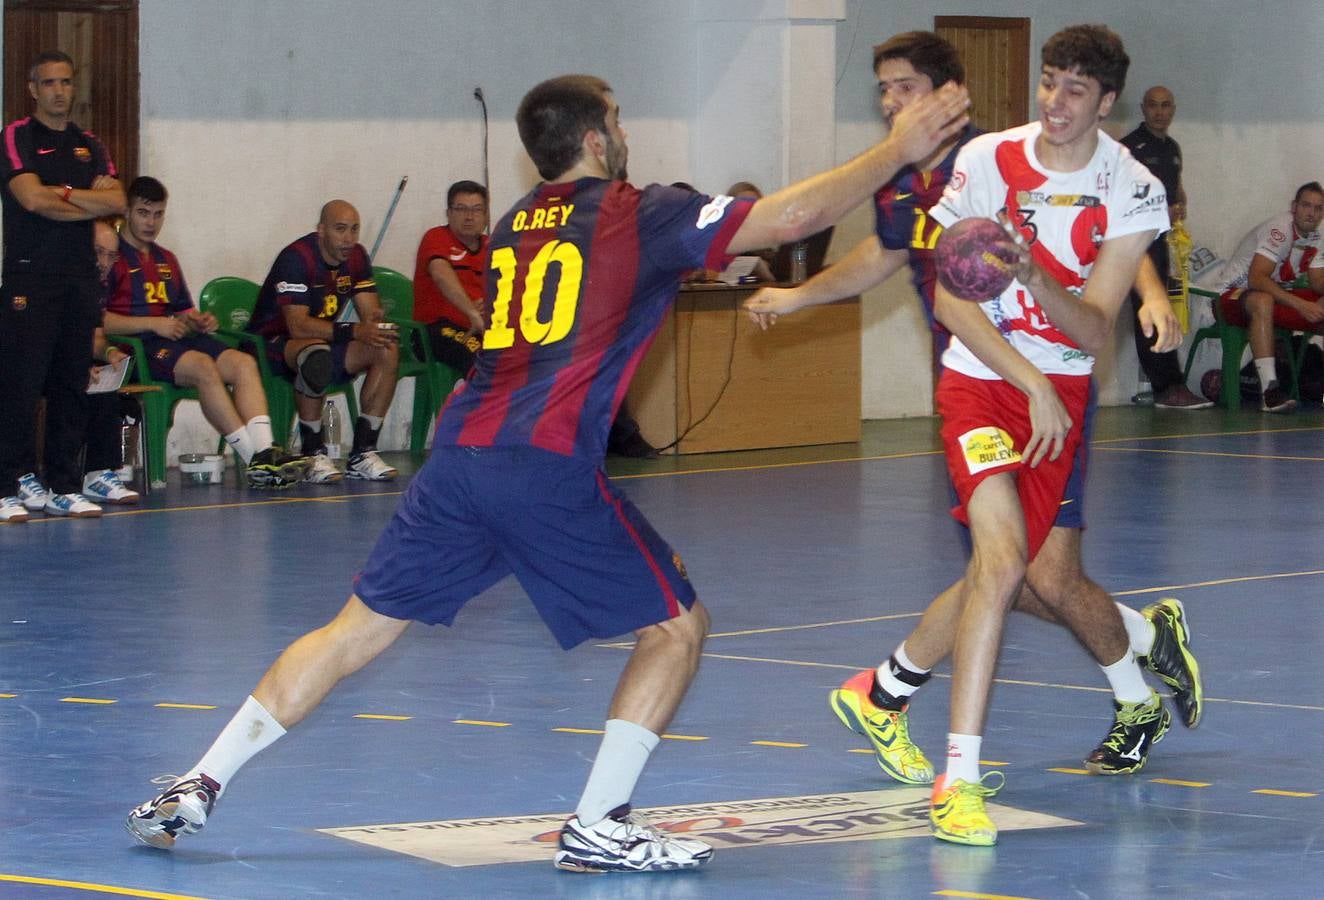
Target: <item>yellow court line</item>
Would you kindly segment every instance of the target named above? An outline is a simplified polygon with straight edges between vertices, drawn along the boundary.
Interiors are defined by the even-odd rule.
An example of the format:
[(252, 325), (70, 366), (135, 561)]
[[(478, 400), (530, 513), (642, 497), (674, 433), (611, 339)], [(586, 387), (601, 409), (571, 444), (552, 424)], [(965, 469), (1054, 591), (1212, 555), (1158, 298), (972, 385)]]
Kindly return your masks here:
[(100, 705), (110, 705), (119, 702), (114, 699), (88, 698), (74, 697), (61, 698), (59, 702), (72, 703), (78, 703)]
[(1259, 575), (1234, 577), (1197, 582), (1178, 585), (1172, 585), (1112, 592), (1112, 596), (1128, 596), (1185, 590), (1199, 588), (1277, 579), (1301, 577), (1311, 577), (1324, 575), (1324, 569), (1319, 570), (1306, 570), (1297, 572), (1275, 573)]
[(1274, 796), (1297, 798), (1310, 798), (1319, 795), (1315, 792), (1303, 792), (1289, 791), (1270, 789), (1259, 789), (1251, 791), (1253, 793)]
[(1090, 773), (1088, 769), (1058, 767), (1049, 767), (1046, 771), (1065, 774), (1080, 775), (1089, 775)]
[(795, 749), (807, 747), (809, 745), (804, 743), (786, 742), (759, 740), (750, 741), (751, 745), (772, 747), (781, 748), (790, 748)]
[(1009, 766), (1010, 762), (1003, 761), (981, 760), (978, 761), (980, 765), (991, 767), (1002, 767)]
[(660, 737), (664, 739), (697, 742), (710, 740), (707, 736), (684, 735), (664, 733)]
[(452, 720), (454, 724), (494, 727), (500, 728), (503, 727), (509, 727), (512, 723), (504, 722), (499, 722), (478, 720), (462, 719)]
[(1033, 898), (1029, 898), (1010, 895), (1000, 895), (965, 891), (953, 889), (945, 889), (932, 892), (935, 896), (966, 898), (970, 900), (1033, 900)]
[(413, 716), (377, 714), (355, 714), (353, 718), (377, 720), (390, 721), (407, 721), (412, 720)]
[(161, 708), (200, 710), (213, 710), (219, 707), (212, 705), (173, 703), (163, 702), (155, 704), (156, 707)]
[(0, 698), (8, 699), (15, 698), (19, 695), (11, 693), (0, 693)]
[(1154, 783), (1195, 788), (1203, 788), (1211, 786), (1211, 783), (1200, 782), (1165, 778), (1153, 778), (1149, 780)]
[(102, 893), (143, 898), (151, 900), (206, 900), (201, 897), (139, 889), (127, 888), (102, 884), (6, 874), (0, 872), (0, 882), (7, 882), (55, 887), (61, 887)]
[(1102, 447), (1098, 450), (1109, 452), (1137, 453), (1192, 456), (1281, 461), (1324, 461), (1324, 457), (1318, 456), (1293, 456), (1251, 453), (1240, 453), (1213, 451), (1198, 451), (1156, 448), (1122, 447)]
[(599, 729), (574, 728), (570, 727), (555, 727), (551, 729), (554, 732), (578, 734), (601, 735), (605, 733), (603, 730)]
[(1303, 426), (1301, 427), (1265, 428), (1242, 431), (1214, 431), (1214, 432), (1127, 436), (1095, 439), (1091, 441), (1091, 445), (1099, 445), (1112, 444), (1131, 441), (1166, 440), (1177, 440), (1212, 437), (1244, 437), (1271, 434), (1324, 431), (1324, 426)]
[[(105, 512), (101, 518), (148, 515), (168, 513), (252, 508), (266, 506), (294, 504), (338, 502), (350, 499), (402, 496), (403, 491), (380, 491), (317, 497), (283, 497), (271, 499), (155, 508), (143, 508), (110, 512)], [(34, 519), (27, 523), (58, 520), (67, 521), (71, 517), (48, 517), (41, 519)]]

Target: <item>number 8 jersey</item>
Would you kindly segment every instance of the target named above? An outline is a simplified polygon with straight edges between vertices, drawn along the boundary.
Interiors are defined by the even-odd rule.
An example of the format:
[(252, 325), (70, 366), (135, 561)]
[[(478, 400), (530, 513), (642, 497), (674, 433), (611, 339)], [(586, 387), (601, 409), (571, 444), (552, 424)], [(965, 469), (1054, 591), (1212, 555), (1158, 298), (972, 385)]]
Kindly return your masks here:
[(434, 445), (491, 446), (532, 446), (601, 463), (610, 426), (635, 372), (676, 296), (682, 273), (695, 268), (723, 269), (729, 260), (726, 248), (753, 203), (655, 185), (640, 190), (625, 182), (588, 178), (566, 183), (541, 185), (519, 202), (498, 222), (491, 237), (485, 296), (487, 325), (482, 348), (466, 382), (449, 398), (438, 423)]
[[(1049, 170), (1037, 160), (1033, 147), (1042, 127), (1036, 122), (1006, 131), (975, 137), (958, 152), (954, 172), (940, 201), (929, 212), (945, 228), (969, 216), (995, 219), (1001, 209), (1017, 224), (1036, 262), (1073, 295), (1080, 296), (1103, 241), (1142, 231), (1167, 232), (1169, 225), (1163, 185), (1117, 141), (1100, 130), (1096, 151), (1086, 167), (1069, 173)], [(982, 311), (1017, 350), (1045, 374), (1089, 375), (1095, 360), (1052, 323), (1023, 285), (1014, 280), (1001, 295), (980, 304)], [(943, 357), (943, 365), (974, 378), (990, 380), (1000, 378), (958, 339), (954, 339)]]

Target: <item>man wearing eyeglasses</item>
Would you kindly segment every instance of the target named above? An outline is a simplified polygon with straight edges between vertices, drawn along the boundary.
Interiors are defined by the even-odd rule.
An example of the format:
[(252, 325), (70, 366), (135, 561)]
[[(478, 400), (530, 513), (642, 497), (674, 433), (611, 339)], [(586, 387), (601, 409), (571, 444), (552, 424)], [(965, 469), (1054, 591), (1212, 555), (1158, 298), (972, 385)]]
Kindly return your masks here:
[(462, 373), (467, 373), (479, 348), (483, 331), (483, 298), (487, 259), (488, 190), (475, 181), (463, 180), (451, 185), (447, 193), (448, 223), (426, 231), (419, 245), (413, 282), (415, 304), (414, 319), (426, 324), (433, 357)]

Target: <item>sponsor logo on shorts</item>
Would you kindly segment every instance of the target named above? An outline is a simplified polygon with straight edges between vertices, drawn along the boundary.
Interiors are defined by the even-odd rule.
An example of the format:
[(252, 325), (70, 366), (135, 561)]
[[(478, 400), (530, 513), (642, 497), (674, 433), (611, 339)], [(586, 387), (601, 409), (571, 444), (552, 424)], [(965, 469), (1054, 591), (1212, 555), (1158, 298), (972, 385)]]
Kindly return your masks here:
[(54, 152), (56, 148), (51, 148), (38, 148), (37, 152), (39, 156), (40, 155), (47, 155)]
[(686, 568), (679, 554), (673, 551), (672, 562), (673, 566), (683, 579), (688, 580), (688, 576)]
[(701, 209), (695, 226), (701, 230), (718, 221), (724, 216), (726, 208), (735, 199), (725, 195), (720, 195), (713, 198)]
[(1007, 432), (995, 426), (983, 426), (967, 432), (958, 438), (969, 473), (973, 475), (985, 470), (1021, 461), (1021, 454), (1015, 449), (1013, 440)]
[(22, 311), (26, 309), (28, 305), (28, 298), (23, 295), (16, 295), (11, 300), (11, 308), (15, 311)]
[[(815, 845), (832, 842), (929, 837), (929, 788), (918, 787), (880, 791), (771, 798), (656, 808), (643, 811), (650, 821), (669, 832), (686, 834), (708, 842), (720, 851), (772, 845)], [(557, 848), (557, 835), (568, 813), (516, 816), (328, 828), (321, 833), (455, 867), (549, 860)], [(990, 803), (988, 807), (1002, 832), (1024, 829), (1079, 826), (1081, 822)]]
[(1069, 349), (1064, 351), (1061, 358), (1063, 362), (1067, 362), (1075, 360), (1087, 360), (1091, 358), (1089, 354), (1077, 349)]
[(292, 283), (281, 281), (275, 285), (277, 293), (305, 293), (309, 290), (306, 284), (298, 283)]
[(92, 156), (90, 149), (86, 147), (79, 146), (74, 148), (74, 156), (77, 161), (84, 162), (91, 162)]

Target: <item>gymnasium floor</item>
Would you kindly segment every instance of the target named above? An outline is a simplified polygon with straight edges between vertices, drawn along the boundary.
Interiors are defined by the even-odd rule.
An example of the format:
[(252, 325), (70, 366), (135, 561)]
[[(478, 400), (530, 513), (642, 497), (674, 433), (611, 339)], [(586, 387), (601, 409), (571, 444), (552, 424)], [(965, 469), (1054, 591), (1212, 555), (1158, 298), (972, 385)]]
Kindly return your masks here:
[[(577, 800), (627, 644), (604, 642), (561, 653), (513, 583), (502, 583), (471, 605), (452, 631), (415, 626), (378, 663), (348, 681), (305, 723), (250, 764), (234, 782), (206, 830), (167, 853), (135, 845), (120, 824), (129, 808), (158, 791), (150, 779), (187, 770), (283, 646), (336, 612), (369, 545), (395, 505), (399, 486), (309, 486), (285, 496), (178, 484), (100, 522), (40, 521), (0, 529), (0, 897), (376, 898), (381, 897), (763, 898), (768, 897), (1319, 897), (1324, 791), (1318, 764), (1324, 697), (1316, 656), (1324, 646), (1323, 412), (1314, 406), (1291, 416), (1105, 408), (1098, 419), (1088, 502), (1087, 565), (1097, 581), (1136, 607), (1170, 595), (1185, 601), (1206, 679), (1207, 712), (1195, 732), (1176, 724), (1140, 774), (1112, 779), (1082, 775), (1081, 759), (1106, 733), (1111, 711), (1100, 673), (1064, 632), (1018, 616), (1009, 625), (983, 752), (1008, 778), (993, 812), (1003, 831), (995, 849), (948, 846), (927, 836), (926, 790), (890, 783), (826, 707), (827, 691), (888, 653), (963, 565), (931, 419), (868, 423), (863, 444), (614, 464), (611, 471), (679, 551), (713, 616), (714, 630), (698, 680), (635, 792), (639, 807), (680, 806), (655, 818), (709, 837), (719, 851), (699, 873), (584, 877), (554, 871), (548, 839)], [(912, 705), (912, 733), (934, 758), (941, 757), (949, 684), (942, 670)]]

